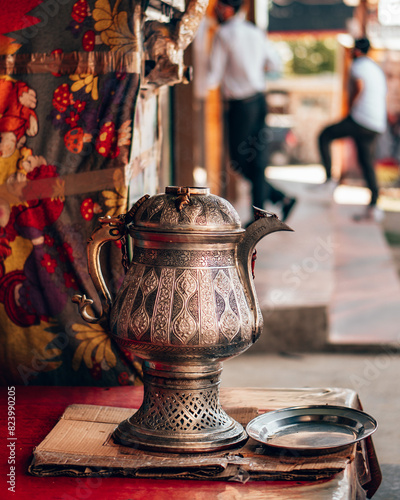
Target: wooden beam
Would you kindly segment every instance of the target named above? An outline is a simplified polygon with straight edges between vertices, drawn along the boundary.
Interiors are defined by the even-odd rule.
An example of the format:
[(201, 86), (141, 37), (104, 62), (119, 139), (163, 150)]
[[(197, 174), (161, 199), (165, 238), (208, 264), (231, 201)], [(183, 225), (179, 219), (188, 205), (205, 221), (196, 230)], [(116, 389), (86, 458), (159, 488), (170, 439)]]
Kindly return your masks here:
[[(173, 101), (172, 106), (172, 132), (173, 154), (173, 181), (175, 185), (184, 186), (194, 186), (194, 181), (193, 174), (194, 170), (195, 131), (197, 125), (196, 120), (196, 114), (194, 110), (194, 94), (193, 83), (187, 84), (180, 84), (173, 87), (172, 96)], [(185, 52), (185, 62), (189, 67), (192, 63), (192, 48), (190, 45)]]

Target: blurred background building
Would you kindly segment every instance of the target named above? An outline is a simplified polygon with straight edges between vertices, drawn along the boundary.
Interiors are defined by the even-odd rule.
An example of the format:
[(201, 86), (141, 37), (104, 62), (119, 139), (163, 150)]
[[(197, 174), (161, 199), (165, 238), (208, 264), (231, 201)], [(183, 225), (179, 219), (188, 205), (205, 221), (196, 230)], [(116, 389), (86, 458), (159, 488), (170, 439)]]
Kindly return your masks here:
[[(266, 89), (269, 112), (267, 122), (270, 127), (269, 144), (271, 165), (299, 164), (304, 165), (316, 164), (320, 161), (317, 146), (317, 134), (327, 124), (347, 114), (347, 76), (350, 64), (350, 48), (354, 37), (369, 36), (373, 48), (371, 55), (385, 70), (389, 86), (388, 105), (388, 131), (379, 141), (376, 160), (378, 176), (383, 185), (390, 185), (397, 180), (400, 155), (399, 119), (400, 109), (400, 87), (397, 82), (400, 77), (400, 48), (399, 44), (400, 14), (400, 2), (385, 0), (333, 0), (326, 1), (309, 0), (249, 0), (247, 7), (247, 18), (267, 31), (271, 46), (280, 56), (282, 63), (282, 73), (269, 75)], [(172, 177), (177, 184), (208, 184), (213, 191), (234, 200), (236, 195), (235, 175), (229, 171), (223, 145), (222, 111), (218, 91), (205, 92), (202, 86), (202, 66), (211, 46), (213, 34), (217, 27), (213, 17), (214, 0), (210, 0), (208, 18), (186, 55), (187, 63), (194, 66), (194, 81), (186, 86), (178, 86), (171, 90), (170, 109), (172, 114), (169, 157), (172, 161)], [(362, 179), (355, 160), (355, 154), (351, 140), (334, 145), (333, 157), (335, 174), (351, 183)]]

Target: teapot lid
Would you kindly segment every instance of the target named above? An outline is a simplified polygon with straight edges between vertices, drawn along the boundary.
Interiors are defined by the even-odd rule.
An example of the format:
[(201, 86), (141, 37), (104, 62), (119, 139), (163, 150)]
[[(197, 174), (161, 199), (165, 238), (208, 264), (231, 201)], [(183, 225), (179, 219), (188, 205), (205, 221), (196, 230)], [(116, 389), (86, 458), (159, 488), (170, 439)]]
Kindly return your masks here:
[(208, 187), (186, 187), (170, 186), (165, 189), (165, 194), (159, 194), (149, 197), (143, 201), (134, 213), (132, 223), (135, 228), (162, 231), (195, 231), (206, 232), (210, 230), (216, 231), (229, 232), (241, 230), (240, 219), (236, 211), (228, 201), (218, 196), (211, 194)]

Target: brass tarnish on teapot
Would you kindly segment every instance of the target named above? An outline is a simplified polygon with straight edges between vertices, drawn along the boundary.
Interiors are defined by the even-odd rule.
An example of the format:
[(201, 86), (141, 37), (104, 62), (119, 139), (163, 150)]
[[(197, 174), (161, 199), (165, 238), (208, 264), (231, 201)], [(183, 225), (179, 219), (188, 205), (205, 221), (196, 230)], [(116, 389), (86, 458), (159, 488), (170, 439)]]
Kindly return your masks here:
[[(89, 273), (101, 299), (103, 309), (99, 318), (87, 309), (94, 302), (84, 296), (74, 296), (83, 319), (91, 323), (105, 318), (115, 341), (144, 359), (144, 400), (139, 410), (115, 429), (114, 438), (123, 445), (173, 452), (200, 452), (227, 448), (247, 439), (243, 427), (226, 414), (219, 404), (219, 390), (222, 361), (243, 352), (256, 341), (262, 331), (263, 323), (252, 277), (252, 257), (255, 245), (263, 237), (272, 232), (291, 229), (272, 214), (256, 208), (256, 220), (245, 229), (241, 228), (239, 216), (229, 202), (209, 193), (209, 188), (167, 187), (164, 194), (142, 197), (127, 214), (112, 218), (99, 218), (100, 224), (88, 240), (88, 261)], [(127, 234), (133, 239), (133, 258), (120, 290), (113, 302), (102, 274), (99, 257), (104, 242), (124, 238)]]

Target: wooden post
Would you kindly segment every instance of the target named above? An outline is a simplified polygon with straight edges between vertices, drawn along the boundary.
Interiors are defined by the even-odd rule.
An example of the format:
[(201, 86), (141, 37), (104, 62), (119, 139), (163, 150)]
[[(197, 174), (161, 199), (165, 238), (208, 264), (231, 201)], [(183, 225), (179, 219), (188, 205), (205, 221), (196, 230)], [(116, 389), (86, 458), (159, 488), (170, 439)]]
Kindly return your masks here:
[[(193, 83), (176, 85), (172, 91), (172, 123), (173, 161), (173, 181), (175, 185), (184, 186), (194, 186), (194, 180), (193, 174), (195, 165), (194, 160), (195, 143), (196, 137), (195, 131), (197, 126), (196, 115), (194, 108), (194, 96)], [(192, 48), (190, 45), (185, 52), (185, 62), (189, 67), (192, 63)]]
[(362, 38), (366, 36), (367, 21), (368, 15), (368, 9), (367, 0), (360, 0), (360, 4), (359, 8), (360, 8), (361, 28), (361, 32)]

